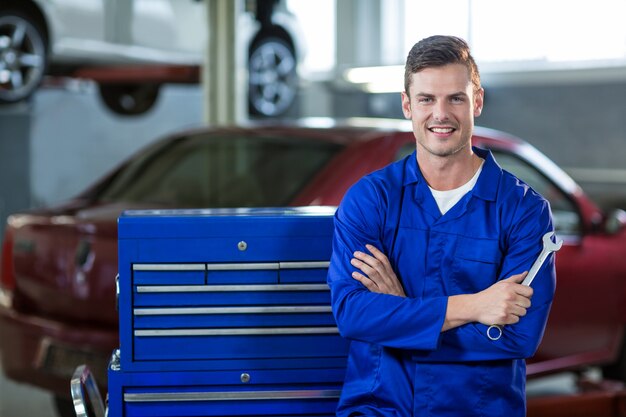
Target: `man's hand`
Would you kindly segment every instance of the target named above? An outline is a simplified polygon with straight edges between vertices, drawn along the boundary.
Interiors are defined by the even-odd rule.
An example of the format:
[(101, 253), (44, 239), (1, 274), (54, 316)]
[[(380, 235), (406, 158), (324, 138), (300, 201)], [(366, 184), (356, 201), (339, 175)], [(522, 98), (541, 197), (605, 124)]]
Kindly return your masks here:
[(486, 325), (499, 325), (514, 324), (519, 322), (520, 318), (526, 315), (527, 309), (531, 306), (532, 288), (521, 284), (528, 272), (524, 272), (497, 282), (486, 289), (475, 294), (465, 294), (448, 297), (448, 306), (442, 332), (470, 322), (479, 322)]
[(519, 322), (520, 318), (526, 315), (527, 310), (531, 305), (531, 298), (533, 294), (533, 288), (521, 284), (528, 272), (512, 276), (496, 283), (484, 290), (474, 295), (475, 306), (477, 309), (476, 321), (486, 325), (490, 325), (495, 324), (499, 325), (514, 324)]
[(382, 252), (373, 246), (368, 244), (366, 248), (370, 251), (371, 255), (358, 251), (354, 253), (354, 257), (351, 261), (351, 264), (363, 272), (362, 274), (358, 272), (353, 272), (352, 277), (361, 283), (372, 292), (388, 294), (404, 297), (406, 296), (403, 288), (395, 273), (392, 268), (386, 255)]

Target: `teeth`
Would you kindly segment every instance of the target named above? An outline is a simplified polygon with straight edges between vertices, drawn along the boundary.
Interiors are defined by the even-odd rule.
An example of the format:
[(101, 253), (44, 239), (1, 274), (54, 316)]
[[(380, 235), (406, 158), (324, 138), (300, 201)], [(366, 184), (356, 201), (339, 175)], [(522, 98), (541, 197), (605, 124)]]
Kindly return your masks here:
[(431, 128), (431, 132), (432, 131), (436, 133), (450, 133), (454, 130), (451, 128)]

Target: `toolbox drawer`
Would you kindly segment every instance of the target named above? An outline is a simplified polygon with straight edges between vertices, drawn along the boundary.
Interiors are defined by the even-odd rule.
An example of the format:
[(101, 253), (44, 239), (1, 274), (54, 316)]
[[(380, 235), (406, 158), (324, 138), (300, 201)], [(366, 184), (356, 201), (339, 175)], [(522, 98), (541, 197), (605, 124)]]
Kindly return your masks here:
[[(133, 300), (133, 361), (177, 361), (184, 360), (265, 359), (338, 357), (347, 353), (347, 344), (339, 335), (331, 310), (329, 289), (324, 282), (328, 261), (304, 262), (194, 264), (190, 265), (164, 264), (151, 265), (133, 264), (134, 295)], [(146, 281), (145, 274), (165, 273), (175, 279), (191, 269), (208, 272), (206, 281), (185, 285), (171, 285), (164, 279), (152, 282)], [(286, 271), (290, 281), (303, 283), (279, 284), (279, 273)], [(211, 283), (211, 273), (221, 274), (217, 283)], [(257, 284), (263, 275), (267, 284)], [(258, 273), (251, 279), (249, 273)]]
[(125, 372), (121, 369), (109, 371), (109, 417), (169, 416), (174, 417), (199, 416), (238, 416), (242, 415), (267, 416), (333, 416), (340, 393), (341, 385), (346, 371), (342, 368), (326, 368), (324, 369), (292, 370), (278, 371), (274, 370), (256, 371), (241, 370), (222, 372)]

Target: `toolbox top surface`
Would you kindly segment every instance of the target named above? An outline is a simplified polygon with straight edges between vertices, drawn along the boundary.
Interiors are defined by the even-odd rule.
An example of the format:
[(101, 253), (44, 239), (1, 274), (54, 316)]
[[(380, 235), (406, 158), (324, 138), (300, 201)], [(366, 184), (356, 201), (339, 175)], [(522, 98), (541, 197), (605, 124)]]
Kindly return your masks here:
[[(208, 209), (137, 210), (128, 210), (123, 212), (118, 220), (118, 239), (155, 238), (175, 238), (232, 236), (234, 230), (245, 228), (247, 236), (273, 236), (277, 235), (288, 236), (293, 233), (299, 236), (323, 236), (332, 234), (332, 221), (328, 220), (333, 216), (336, 208), (328, 206), (318, 206), (314, 207), (254, 208)], [(296, 223), (298, 228), (292, 228)]]

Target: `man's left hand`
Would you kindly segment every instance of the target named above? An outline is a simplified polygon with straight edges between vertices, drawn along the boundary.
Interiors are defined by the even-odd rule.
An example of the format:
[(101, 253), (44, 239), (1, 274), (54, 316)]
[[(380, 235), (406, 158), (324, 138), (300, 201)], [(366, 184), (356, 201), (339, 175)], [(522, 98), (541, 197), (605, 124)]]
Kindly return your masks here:
[(372, 292), (381, 293), (399, 296), (406, 297), (404, 290), (400, 282), (392, 268), (386, 255), (382, 252), (373, 246), (368, 244), (366, 248), (370, 251), (371, 255), (358, 251), (354, 253), (354, 258), (351, 259), (351, 264), (364, 273), (353, 272), (352, 277), (361, 283)]

